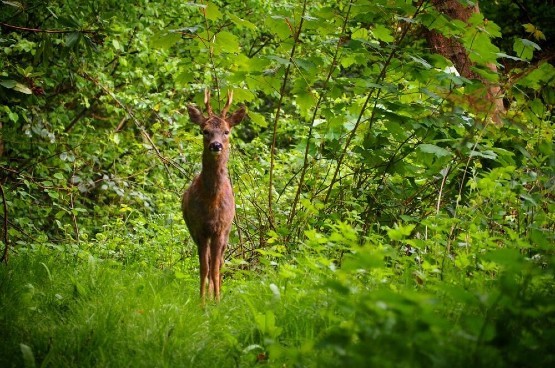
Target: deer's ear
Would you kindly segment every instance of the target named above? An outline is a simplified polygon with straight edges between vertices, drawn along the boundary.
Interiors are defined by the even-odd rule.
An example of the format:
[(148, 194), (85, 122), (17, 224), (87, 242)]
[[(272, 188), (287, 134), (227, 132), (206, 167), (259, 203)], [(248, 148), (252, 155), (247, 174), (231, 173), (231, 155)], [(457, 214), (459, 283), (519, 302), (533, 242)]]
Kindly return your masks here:
[(205, 120), (204, 116), (202, 114), (197, 108), (192, 105), (188, 105), (187, 107), (189, 116), (192, 122), (198, 125), (201, 125)]
[(242, 106), (232, 114), (227, 120), (229, 123), (231, 127), (232, 127), (240, 123), (244, 118), (246, 114), (246, 110), (245, 106)]

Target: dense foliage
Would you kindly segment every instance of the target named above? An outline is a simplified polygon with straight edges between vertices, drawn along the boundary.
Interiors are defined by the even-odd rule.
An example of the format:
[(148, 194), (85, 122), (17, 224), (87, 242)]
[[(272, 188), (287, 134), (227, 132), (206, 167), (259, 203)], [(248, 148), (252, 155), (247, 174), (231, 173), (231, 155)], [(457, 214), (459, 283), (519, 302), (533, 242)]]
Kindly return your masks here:
[[(552, 366), (555, 362), (555, 295), (553, 252), (555, 225), (553, 115), (555, 84), (549, 2), (535, 1), (536, 7), (515, 6), (506, 1), (487, 2), (467, 22), (449, 19), (427, 1), (237, 1), (191, 2), (53, 1), (1, 1), (0, 7), (0, 130), (1, 246), (7, 249), (0, 277), (0, 366), (249, 366), (265, 362), (273, 366)], [(222, 304), (199, 308), (196, 252), (179, 212), (180, 193), (200, 168), (201, 142), (196, 127), (187, 120), (186, 104), (201, 104), (205, 87), (212, 88), (215, 107), (232, 88), (235, 102), (249, 107), (249, 119), (234, 130), (230, 172), (236, 196), (237, 214), (228, 250)], [(429, 47), (425, 34), (430, 31), (461, 41), (480, 80), (459, 76), (449, 59)], [(499, 117), (484, 92), (491, 84), (501, 88), (506, 111)]]

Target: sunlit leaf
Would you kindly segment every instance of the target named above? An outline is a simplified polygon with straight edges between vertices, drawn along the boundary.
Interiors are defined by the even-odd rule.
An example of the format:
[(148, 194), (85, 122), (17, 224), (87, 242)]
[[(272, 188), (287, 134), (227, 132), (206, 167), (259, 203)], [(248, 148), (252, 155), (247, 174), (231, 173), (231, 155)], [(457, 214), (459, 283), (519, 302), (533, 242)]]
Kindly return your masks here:
[(16, 91), (26, 94), (31, 94), (33, 93), (31, 89), (25, 85), (24, 85), (20, 83), (16, 83), (16, 85), (12, 88)]
[(212, 4), (211, 2), (206, 4), (206, 8), (203, 9), (204, 15), (205, 13), (206, 18), (212, 21), (216, 21), (222, 17), (222, 14), (218, 7), (213, 3)]
[(15, 7), (21, 10), (23, 10), (25, 9), (24, 5), (20, 2), (16, 1), (2, 1), (2, 3), (10, 6)]
[(227, 31), (223, 31), (216, 34), (215, 39), (215, 43), (214, 47), (218, 50), (224, 52), (234, 53), (240, 51), (239, 42), (235, 35)]
[(397, 241), (401, 240), (409, 236), (412, 232), (416, 225), (412, 224), (402, 224), (400, 225), (395, 225), (395, 227), (387, 229), (387, 233), (388, 237), (392, 240)]
[(523, 28), (524, 27), (526, 32), (530, 33), (534, 33), (536, 29), (536, 28), (533, 24), (527, 23), (528, 24), (523, 24)]
[(247, 20), (240, 18), (234, 14), (230, 13), (228, 15), (231, 20), (240, 28), (246, 28), (252, 30), (256, 30), (258, 27), (254, 24)]
[(34, 368), (36, 365), (34, 354), (30, 346), (26, 345), (27, 344), (20, 343), (20, 348), (23, 358), (24, 367), (27, 368)]
[(394, 38), (391, 33), (391, 30), (380, 24), (378, 24), (371, 29), (372, 33), (378, 40), (386, 42), (393, 42)]

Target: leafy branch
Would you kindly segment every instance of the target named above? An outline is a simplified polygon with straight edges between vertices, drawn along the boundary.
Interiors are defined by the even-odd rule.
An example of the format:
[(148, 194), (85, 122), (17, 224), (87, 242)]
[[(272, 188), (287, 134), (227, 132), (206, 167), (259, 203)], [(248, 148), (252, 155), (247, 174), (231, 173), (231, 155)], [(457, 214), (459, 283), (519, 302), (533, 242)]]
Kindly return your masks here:
[(168, 165), (172, 166), (182, 172), (181, 166), (177, 164), (174, 160), (164, 156), (154, 142), (146, 130), (143, 125), (136, 117), (134, 112), (126, 105), (119, 100), (114, 94), (114, 93), (96, 79), (84, 72), (81, 76), (85, 79), (90, 81), (100, 88), (116, 102), (126, 113), (129, 117), (135, 124), (139, 130), (142, 136), (148, 141), (149, 145), (152, 149), (157, 157), (164, 166), (168, 174), (168, 175), (172, 176), (168, 168)]
[(288, 226), (292, 224), (296, 214), (296, 210), (304, 183), (306, 172), (309, 166), (309, 153), (310, 143), (313, 136), (313, 131), (315, 122), (318, 115), (319, 109), (326, 95), (329, 82), (334, 71), (336, 70), (339, 56), (339, 52), (344, 42), (343, 38), (346, 33), (346, 29), (349, 21), (351, 9), (354, 2), (349, 1), (343, 21), (342, 27), (336, 45), (332, 60), (326, 77), (321, 88), (322, 92), (320, 94), (314, 109), (311, 120), (304, 153), (303, 164), (300, 174), (299, 183), (298, 182), (296, 193), (291, 206), (289, 217), (287, 221)]
[[(335, 170), (333, 175), (324, 200), (324, 203), (328, 203), (334, 186), (338, 180), (338, 175), (342, 167), (343, 160), (345, 159), (348, 150), (355, 135), (363, 120), (364, 115), (369, 103), (373, 96), (375, 91), (378, 91), (375, 98), (376, 102), (380, 95), (381, 89), (373, 87), (368, 94), (359, 113), (356, 123), (347, 137), (342, 151), (338, 159)], [(411, 27), (410, 22), (402, 31), (394, 46), (382, 66), (380, 74), (376, 78), (374, 82), (375, 85), (379, 85), (386, 76), (388, 68), (392, 60), (397, 53), (401, 44), (402, 43)], [(425, 3), (424, 1), (418, 7), (411, 18), (415, 18), (420, 12)]]
[[(282, 81), (280, 91), (280, 96), (277, 105), (274, 117), (272, 133), (272, 141), (270, 151), (270, 167), (269, 174), (268, 197), (268, 210), (270, 222), (270, 226), (274, 229), (273, 200), (273, 183), (274, 179), (275, 157), (277, 132), (277, 128), (286, 87), (289, 79), (290, 72), (297, 46), (299, 44), (300, 36), (302, 29), (307, 6), (307, 0), (304, 0), (299, 24), (296, 30), (293, 34), (293, 43), (289, 57), (289, 62), (287, 65)], [(291, 30), (293, 33), (293, 27), (288, 23)]]

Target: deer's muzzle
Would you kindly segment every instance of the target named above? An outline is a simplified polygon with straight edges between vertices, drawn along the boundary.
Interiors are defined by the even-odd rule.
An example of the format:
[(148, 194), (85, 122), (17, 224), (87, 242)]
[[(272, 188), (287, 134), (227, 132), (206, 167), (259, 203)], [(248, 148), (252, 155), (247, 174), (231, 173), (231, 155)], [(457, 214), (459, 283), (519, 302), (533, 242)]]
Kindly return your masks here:
[(210, 144), (209, 147), (208, 147), (211, 152), (216, 154), (217, 153), (221, 153), (222, 149), (223, 151), (223, 146), (221, 143), (217, 142), (214, 142)]

